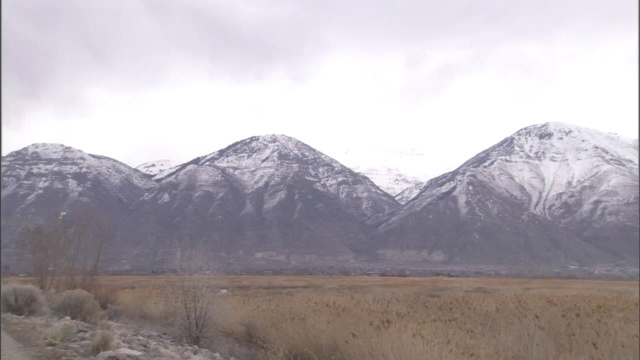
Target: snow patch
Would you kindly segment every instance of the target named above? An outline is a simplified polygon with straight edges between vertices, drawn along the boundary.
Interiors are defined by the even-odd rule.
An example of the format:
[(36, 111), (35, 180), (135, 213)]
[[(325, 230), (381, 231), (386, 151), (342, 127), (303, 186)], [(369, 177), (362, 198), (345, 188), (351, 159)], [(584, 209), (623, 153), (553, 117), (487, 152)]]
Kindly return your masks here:
[(166, 159), (161, 159), (163, 160), (158, 160), (144, 163), (136, 167), (136, 169), (148, 174), (152, 175), (156, 175), (169, 169), (173, 168), (177, 165), (174, 161)]

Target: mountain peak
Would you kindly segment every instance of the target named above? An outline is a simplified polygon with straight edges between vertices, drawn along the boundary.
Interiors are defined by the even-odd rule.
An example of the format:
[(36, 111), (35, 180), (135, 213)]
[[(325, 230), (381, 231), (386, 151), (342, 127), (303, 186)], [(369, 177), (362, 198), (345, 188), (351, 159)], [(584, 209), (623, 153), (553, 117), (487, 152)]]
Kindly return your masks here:
[(74, 158), (86, 156), (87, 154), (80, 150), (58, 143), (35, 143), (8, 154), (7, 156), (16, 155), (26, 155), (30, 157), (36, 157), (44, 159)]
[(298, 142), (300, 141), (292, 137), (282, 134), (266, 134), (264, 135), (260, 135), (254, 136), (248, 139), (251, 139), (269, 142), (287, 143), (294, 142)]
[(558, 122), (546, 122), (548, 123), (537, 124), (526, 127), (519, 130), (512, 136), (519, 138), (526, 138), (535, 139), (543, 141), (564, 140), (565, 138), (572, 139), (587, 140), (591, 142), (603, 142), (608, 143), (615, 142), (632, 143), (631, 139), (625, 138), (615, 133), (605, 132), (600, 131), (585, 127)]
[(205, 156), (196, 160), (200, 165), (208, 163), (214, 163), (220, 166), (230, 165), (242, 168), (252, 168), (270, 166), (277, 166), (278, 164), (297, 161), (296, 159), (304, 161), (319, 158), (337, 167), (341, 166), (338, 162), (306, 144), (301, 141), (286, 135), (270, 134), (250, 137), (234, 143), (221, 150)]
[(554, 139), (558, 139), (562, 140), (564, 137), (571, 136), (580, 136), (586, 133), (591, 133), (595, 131), (590, 129), (558, 122), (546, 122), (548, 123), (537, 124), (525, 127), (516, 132), (513, 136), (517, 138), (536, 139), (542, 141), (546, 141)]
[(521, 129), (492, 147), (482, 152), (462, 165), (476, 167), (483, 163), (500, 158), (507, 159), (511, 161), (532, 159), (568, 162), (574, 164), (579, 161), (599, 158), (608, 161), (612, 159), (618, 159), (629, 164), (634, 164), (637, 168), (638, 160), (637, 151), (632, 142), (615, 134), (603, 132), (583, 127), (556, 122), (551, 122), (529, 126)]
[(308, 146), (301, 141), (295, 138), (286, 135), (280, 134), (268, 134), (264, 135), (259, 135), (248, 138), (238, 142), (235, 144), (242, 143), (250, 143), (259, 144), (262, 146), (278, 146), (278, 148), (296, 151), (302, 146)]

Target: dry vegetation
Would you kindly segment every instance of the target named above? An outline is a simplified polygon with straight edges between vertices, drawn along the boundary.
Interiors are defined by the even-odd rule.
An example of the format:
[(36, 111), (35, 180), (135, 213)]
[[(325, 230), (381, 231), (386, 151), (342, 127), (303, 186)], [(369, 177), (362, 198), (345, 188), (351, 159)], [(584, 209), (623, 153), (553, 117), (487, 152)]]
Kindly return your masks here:
[[(570, 359), (639, 359), (639, 308), (638, 283), (570, 280), (410, 278), (346, 277), (255, 277), (229, 276), (225, 277), (200, 277), (196, 280), (209, 289), (214, 306), (211, 325), (202, 336), (202, 345), (245, 359)], [(180, 277), (116, 277), (100, 278), (101, 290), (110, 295), (122, 313), (122, 319), (180, 335), (180, 327), (175, 324), (181, 313), (176, 295)]]

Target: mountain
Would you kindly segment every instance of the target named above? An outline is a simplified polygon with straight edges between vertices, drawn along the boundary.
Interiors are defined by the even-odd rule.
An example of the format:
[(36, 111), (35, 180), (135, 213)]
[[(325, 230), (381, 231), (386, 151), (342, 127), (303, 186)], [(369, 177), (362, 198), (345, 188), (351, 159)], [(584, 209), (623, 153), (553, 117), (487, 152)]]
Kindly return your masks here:
[[(116, 160), (56, 144), (35, 144), (2, 157), (2, 255), (3, 267), (28, 266), (28, 258), (18, 249), (19, 230), (25, 225), (59, 225), (62, 212), (70, 215), (62, 221), (70, 232), (75, 230), (74, 214), (95, 213), (114, 231), (104, 251), (104, 268), (110, 271), (147, 271), (175, 267), (177, 259), (196, 253), (227, 269), (263, 269), (279, 267), (326, 267), (341, 266), (385, 268), (389, 267), (441, 269), (502, 266), (512, 269), (558, 269), (603, 266), (637, 269), (639, 264), (639, 208), (638, 141), (566, 124), (548, 123), (526, 127), (473, 157), (454, 170), (403, 190), (395, 198), (370, 179), (294, 138), (283, 135), (253, 136), (175, 167), (161, 162), (138, 167), (155, 175), (128, 166)], [(399, 176), (396, 168), (383, 166), (362, 169), (387, 187), (412, 178)]]
[(34, 144), (2, 157), (1, 178), (1, 188), (2, 246), (3, 264), (11, 263), (9, 259), (16, 249), (15, 241), (19, 230), (24, 226), (38, 223), (51, 226), (62, 213), (81, 209), (99, 209), (101, 216), (113, 224), (121, 223), (132, 211), (136, 202), (155, 184), (142, 173), (120, 162), (103, 156), (88, 154), (77, 149), (58, 144)]
[(638, 215), (638, 149), (633, 143), (614, 135), (560, 123), (547, 123), (524, 128), (467, 161), (455, 170), (428, 181), (417, 196), (401, 207), (389, 213), (378, 226), (377, 234), (378, 254), (381, 258), (398, 261), (408, 260), (447, 263), (494, 264), (529, 267), (544, 266), (590, 265), (615, 262), (638, 267), (639, 234)]
[[(419, 185), (432, 178), (446, 172), (429, 164), (428, 158), (419, 150), (412, 148), (400, 150), (383, 145), (373, 146), (375, 147), (353, 148), (342, 152), (338, 152), (336, 158), (351, 169), (368, 177), (381, 188), (393, 196), (399, 195), (405, 189)], [(403, 204), (405, 196), (398, 199)]]
[(178, 165), (170, 160), (164, 159), (162, 160), (158, 160), (144, 163), (136, 167), (136, 169), (148, 174), (155, 176), (162, 172), (172, 168)]
[(155, 185), (144, 174), (116, 160), (102, 156), (89, 154), (70, 147), (58, 144), (35, 144), (13, 152), (2, 158), (1, 174), (2, 178), (2, 216), (11, 216), (19, 214), (28, 214), (35, 216), (45, 215), (49, 210), (63, 208), (78, 202), (98, 202), (125, 209), (130, 208), (146, 190)]
[(267, 135), (252, 137), (235, 143), (222, 150), (198, 158), (155, 176), (157, 186), (147, 193), (139, 204), (134, 215), (123, 225), (122, 246), (134, 246), (125, 259), (127, 263), (140, 265), (141, 257), (149, 258), (150, 266), (160, 266), (169, 256), (166, 251), (178, 247), (183, 251), (202, 251), (220, 257), (220, 261), (245, 262), (247, 266), (270, 261), (301, 263), (349, 261), (357, 258), (361, 248), (368, 247), (369, 224), (399, 205), (391, 196), (380, 189), (368, 178), (351, 170), (302, 142), (284, 135)]
[[(356, 166), (357, 167), (352, 167), (353, 170), (369, 178), (377, 185), (386, 192), (394, 196), (399, 194), (406, 189), (412, 187), (419, 185), (423, 185), (426, 179), (423, 179), (407, 175), (396, 168), (386, 167), (387, 166), (373, 167), (368, 167), (364, 168)], [(404, 198), (396, 199), (401, 203), (405, 203)]]

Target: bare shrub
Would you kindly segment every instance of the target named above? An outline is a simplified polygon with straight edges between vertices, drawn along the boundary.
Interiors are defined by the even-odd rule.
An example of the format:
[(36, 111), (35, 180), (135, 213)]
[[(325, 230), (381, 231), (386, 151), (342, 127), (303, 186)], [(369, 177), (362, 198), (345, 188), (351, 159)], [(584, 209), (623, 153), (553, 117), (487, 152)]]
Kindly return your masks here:
[(10, 284), (8, 285), (3, 285), (1, 293), (1, 307), (3, 313), (9, 313), (20, 316), (25, 315), (29, 316), (43, 313), (45, 311), (46, 307), (45, 297), (42, 290), (32, 285)]
[(50, 307), (54, 314), (61, 316), (68, 316), (72, 319), (78, 320), (90, 323), (95, 323), (103, 316), (99, 303), (94, 299), (93, 295), (82, 289), (76, 289), (63, 292), (54, 296), (50, 304)]
[(179, 282), (178, 297), (179, 305), (183, 309), (182, 326), (185, 332), (188, 342), (193, 345), (200, 345), (204, 335), (210, 324), (210, 318), (212, 314), (212, 307), (211, 292), (207, 291), (207, 287), (200, 282), (197, 278), (190, 278)]
[(113, 336), (111, 332), (106, 330), (97, 330), (94, 335), (91, 342), (90, 355), (96, 355), (104, 351), (109, 351), (113, 343)]
[(184, 252), (177, 250), (177, 267), (179, 274), (179, 278), (174, 287), (172, 296), (177, 300), (178, 312), (177, 325), (181, 329), (182, 335), (189, 344), (200, 346), (202, 342), (205, 338), (210, 337), (209, 331), (213, 328), (212, 320), (214, 307), (213, 301), (214, 297), (215, 287), (209, 276), (204, 276), (203, 274), (209, 275), (213, 273), (212, 267), (205, 255), (205, 251), (199, 250)]

